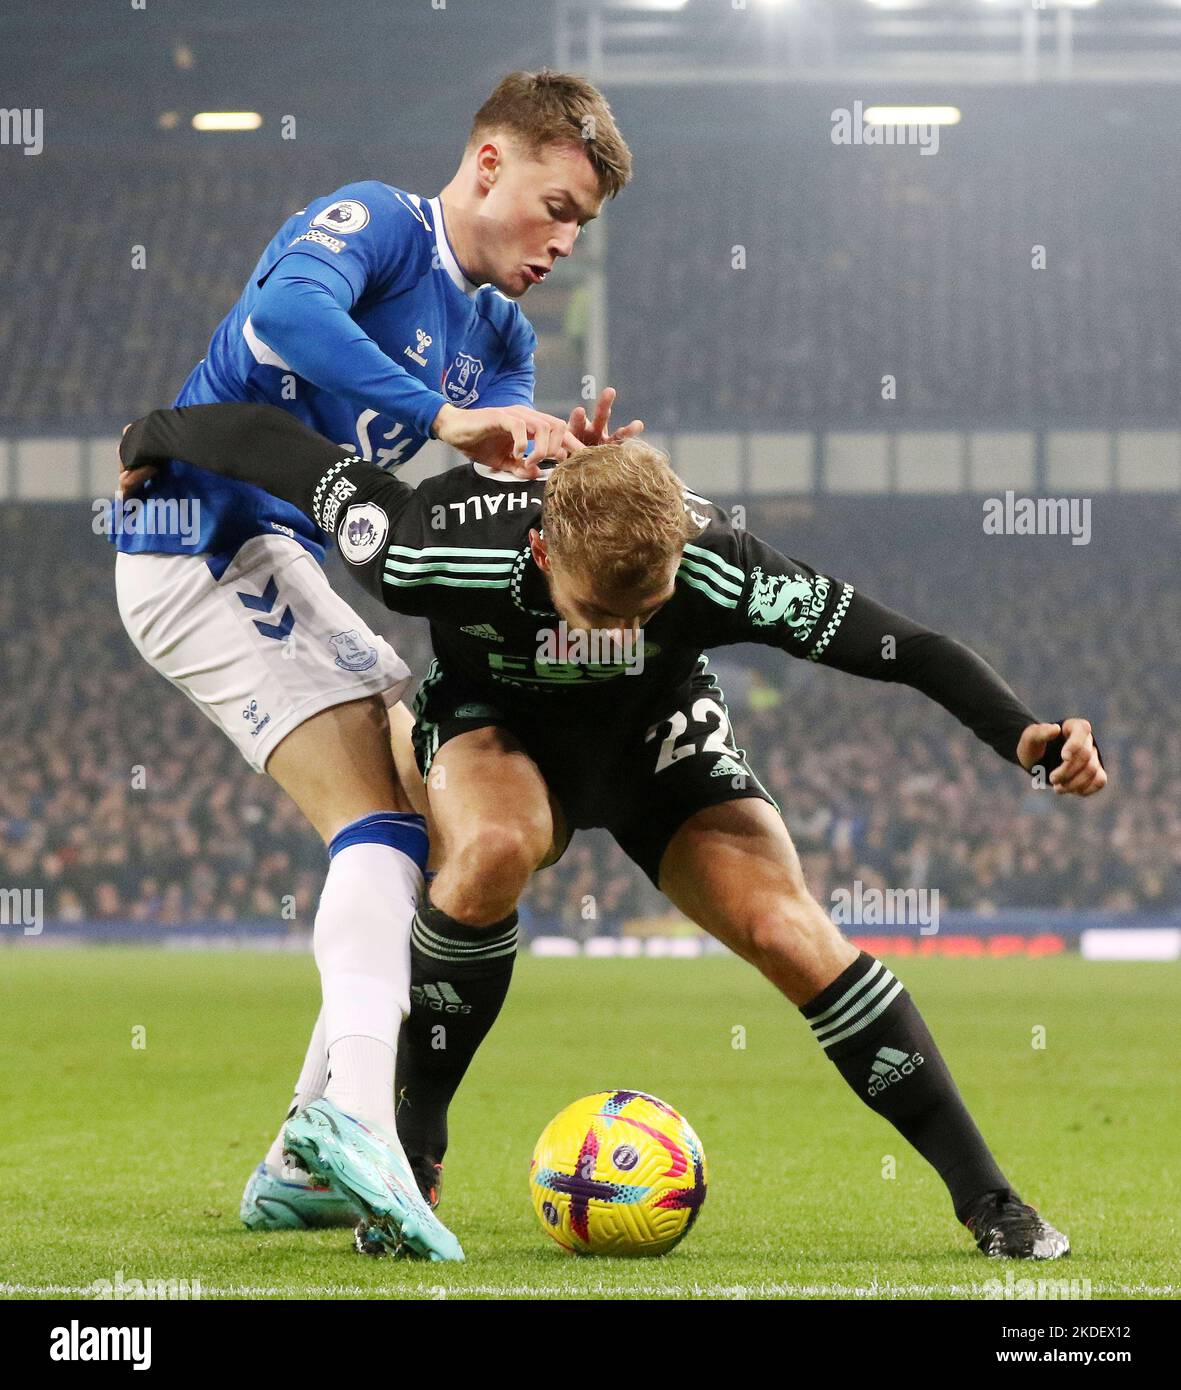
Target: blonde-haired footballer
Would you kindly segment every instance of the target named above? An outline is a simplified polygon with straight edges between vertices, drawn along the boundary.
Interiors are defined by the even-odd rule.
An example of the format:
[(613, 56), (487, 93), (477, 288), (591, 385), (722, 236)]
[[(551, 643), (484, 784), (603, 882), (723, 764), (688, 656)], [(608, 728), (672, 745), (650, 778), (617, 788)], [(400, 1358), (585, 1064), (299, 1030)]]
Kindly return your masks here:
[[(410, 1006), (410, 927), (423, 881), (428, 837), (399, 780), (390, 745), (390, 718), (410, 675), (405, 663), (329, 586), (319, 565), (331, 532), (360, 537), (363, 516), (344, 477), (327, 488), (319, 521), (262, 490), (177, 461), (147, 485), (151, 497), (192, 499), (201, 521), (197, 541), (161, 530), (116, 528), (119, 614), (138, 651), (224, 730), (255, 769), (272, 775), (328, 846), (329, 866), (315, 921), (314, 942), (324, 1000), (285, 1126), (247, 1186), (241, 1213), (250, 1226), (315, 1224), (361, 1208), (389, 1243), (435, 1259), (461, 1259), (461, 1247), (423, 1200), (396, 1135), (393, 1098), (397, 1036)], [(456, 174), (431, 198), (373, 179), (345, 185), (289, 217), (262, 254), (244, 290), (179, 393), (177, 404), (267, 401), (386, 471), (408, 460), (433, 436), (484, 464), (536, 474), (532, 457), (557, 456), (641, 430), (639, 421), (610, 432), (611, 389), (603, 390), (592, 420), (580, 406), (565, 421), (533, 409), (535, 334), (516, 302), (573, 251), (580, 230), (631, 177), (631, 156), (601, 93), (574, 74), (510, 73), (478, 111)], [(284, 1166), (285, 1145), (299, 1162)]]
[[(495, 482), (461, 466), (411, 489), (266, 407), (226, 407), (154, 412), (124, 442), (129, 484), (160, 456), (215, 461), (219, 471), (263, 485), (324, 524), (325, 497), (338, 479), (347, 480), (373, 528), (370, 541), (350, 555), (345, 519), (336, 524), (351, 574), (391, 609), (429, 617), (436, 658), (416, 700), (413, 748), (442, 864), (413, 922), (412, 1007), (398, 1058), (399, 1132), (427, 1194), (437, 1197), (450, 1099), (508, 992), (515, 948), (516, 904), (531, 873), (560, 855), (574, 829), (603, 826), (679, 909), (754, 966), (799, 1009), (813, 1036), (854, 1091), (933, 1165), (946, 1185), (956, 1214), (987, 1255), (1048, 1260), (1069, 1253), (1068, 1239), (1017, 1196), (976, 1127), (913, 1000), (890, 969), (848, 941), (809, 892), (783, 819), (735, 744), (727, 709), (703, 655), (708, 648), (752, 640), (854, 675), (910, 685), (941, 705), (1017, 768), (1042, 767), (1056, 793), (1091, 796), (1107, 779), (1086, 719), (1039, 720), (981, 657), (733, 526), (722, 511), (684, 488), (661, 456), (640, 438), (590, 448), (556, 464), (547, 480)], [(447, 1049), (432, 1049), (433, 1002), (447, 1003)], [(442, 534), (429, 523), (432, 515), (449, 518)]]

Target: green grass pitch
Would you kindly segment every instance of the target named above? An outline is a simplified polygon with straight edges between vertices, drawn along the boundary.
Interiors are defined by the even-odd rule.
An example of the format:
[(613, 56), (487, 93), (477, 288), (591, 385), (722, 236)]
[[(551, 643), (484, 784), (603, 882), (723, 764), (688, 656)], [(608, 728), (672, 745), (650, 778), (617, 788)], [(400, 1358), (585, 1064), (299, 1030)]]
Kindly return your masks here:
[[(738, 960), (521, 960), (506, 1007), (454, 1105), (442, 1216), (463, 1240), (468, 1261), (460, 1267), (363, 1258), (352, 1253), (349, 1231), (250, 1234), (236, 1218), (241, 1188), (280, 1120), (318, 1006), (314, 963), (305, 955), (15, 947), (0, 953), (4, 1181), (0, 1191), (0, 1297), (74, 1296), (100, 1278), (200, 1280), (203, 1297), (746, 1297), (981, 1298), (1004, 1275), (1090, 1280), (1092, 1297), (1176, 1297), (1181, 1135), (1176, 966), (1089, 963), (1077, 958), (897, 961), (984, 1133), (1016, 1187), (1072, 1236), (1074, 1257), (1045, 1267), (986, 1261), (954, 1221), (943, 1186), (923, 1162), (856, 1099), (810, 1039), (796, 1011)], [(683, 1110), (703, 1139), (710, 1167), (710, 1194), (690, 1238), (660, 1261), (589, 1260), (566, 1256), (541, 1233), (528, 1198), (526, 1174), (533, 1143), (550, 1116), (578, 1096), (612, 1086), (649, 1090)]]

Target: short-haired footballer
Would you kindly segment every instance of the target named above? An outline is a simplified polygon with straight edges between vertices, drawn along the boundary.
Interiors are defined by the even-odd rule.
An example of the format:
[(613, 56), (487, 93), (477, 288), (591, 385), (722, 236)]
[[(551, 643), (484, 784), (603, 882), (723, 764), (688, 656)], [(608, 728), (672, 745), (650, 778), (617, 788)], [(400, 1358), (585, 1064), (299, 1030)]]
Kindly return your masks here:
[(532, 871), (560, 855), (573, 829), (602, 826), (682, 912), (760, 970), (800, 1010), (814, 1037), (858, 1096), (933, 1165), (947, 1187), (956, 1213), (986, 1254), (1048, 1260), (1069, 1253), (1068, 1239), (1019, 1198), (979, 1133), (913, 1000), (889, 967), (849, 942), (808, 890), (783, 819), (735, 743), (726, 707), (703, 656), (709, 648), (750, 640), (862, 677), (907, 684), (940, 704), (1006, 760), (1028, 771), (1040, 765), (1056, 792), (1090, 797), (1107, 779), (1086, 719), (1039, 720), (980, 656), (735, 527), (721, 510), (684, 488), (658, 452), (637, 438), (584, 449), (533, 482), (491, 477), (474, 465), (457, 467), (412, 488), (268, 407), (214, 406), (155, 412), (134, 426), (123, 442), (128, 486), (158, 459), (180, 457), (265, 488), (335, 534), (351, 575), (394, 611), (428, 617), (436, 658), (416, 700), (413, 746), (445, 857), (412, 928), (412, 987), (420, 1000), (459, 1000), (468, 1007), (447, 1013), (447, 1049), (430, 1046), (435, 1012), (412, 1008), (399, 1058), (399, 1133), (419, 1173), (437, 1171), (447, 1144), (447, 1105), (507, 993), (513, 963), (517, 900)]

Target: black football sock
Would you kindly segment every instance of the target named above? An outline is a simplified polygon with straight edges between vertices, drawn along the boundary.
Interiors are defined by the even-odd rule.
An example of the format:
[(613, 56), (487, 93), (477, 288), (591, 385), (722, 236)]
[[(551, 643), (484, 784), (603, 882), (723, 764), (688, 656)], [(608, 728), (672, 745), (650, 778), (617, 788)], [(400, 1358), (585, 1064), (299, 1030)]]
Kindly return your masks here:
[(448, 1143), (447, 1109), (479, 1046), (497, 1018), (509, 988), (517, 947), (517, 912), (488, 927), (473, 927), (455, 920), (430, 903), (428, 895), (413, 922), (411, 932), (411, 1009), (399, 1036), (395, 1084), (397, 1130), (407, 1155), (442, 1160)]
[(987, 1192), (1009, 1190), (1007, 1182), (967, 1110), (919, 1012), (904, 987), (881, 962), (864, 951), (839, 977), (801, 1009), (815, 1037), (853, 1090), (876, 1112), (884, 1117), (934, 1167), (948, 1187), (958, 1218), (962, 1220), (974, 1201)]

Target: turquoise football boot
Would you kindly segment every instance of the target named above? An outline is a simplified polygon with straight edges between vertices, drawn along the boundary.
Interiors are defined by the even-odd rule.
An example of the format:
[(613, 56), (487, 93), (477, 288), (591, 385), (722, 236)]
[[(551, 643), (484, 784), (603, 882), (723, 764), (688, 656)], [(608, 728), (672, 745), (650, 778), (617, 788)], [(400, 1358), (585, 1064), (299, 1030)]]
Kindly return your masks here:
[(434, 1261), (462, 1261), (464, 1257), (459, 1241), (436, 1217), (422, 1196), (397, 1136), (372, 1130), (324, 1098), (313, 1101), (287, 1122), (284, 1139), (286, 1156), (360, 1209), (363, 1219), (389, 1252), (396, 1255), (409, 1252)]
[(250, 1176), (242, 1196), (239, 1215), (244, 1225), (252, 1230), (311, 1229), (352, 1226), (358, 1218), (358, 1210), (330, 1187), (322, 1184), (307, 1185), (285, 1180), (270, 1172), (261, 1162)]

